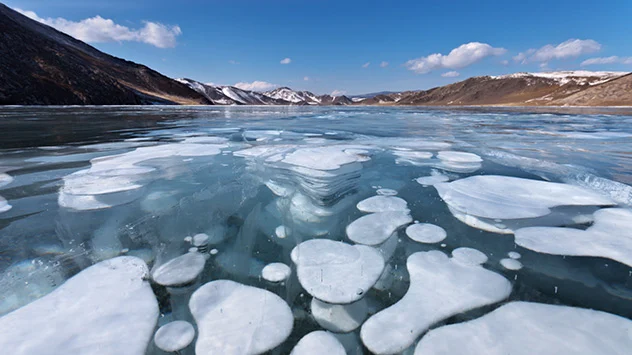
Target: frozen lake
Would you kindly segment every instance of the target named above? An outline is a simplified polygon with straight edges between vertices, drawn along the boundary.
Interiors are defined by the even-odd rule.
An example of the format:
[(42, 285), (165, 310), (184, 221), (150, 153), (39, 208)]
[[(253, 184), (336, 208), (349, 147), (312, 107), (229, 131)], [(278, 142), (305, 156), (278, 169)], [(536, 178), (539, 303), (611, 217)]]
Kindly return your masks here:
[(430, 109), (407, 107), (151, 107), (0, 108), (0, 348), (15, 354), (248, 354), (265, 353), (276, 354), (508, 354), (627, 354), (632, 345), (632, 114), (622, 109), (527, 112), (521, 109)]

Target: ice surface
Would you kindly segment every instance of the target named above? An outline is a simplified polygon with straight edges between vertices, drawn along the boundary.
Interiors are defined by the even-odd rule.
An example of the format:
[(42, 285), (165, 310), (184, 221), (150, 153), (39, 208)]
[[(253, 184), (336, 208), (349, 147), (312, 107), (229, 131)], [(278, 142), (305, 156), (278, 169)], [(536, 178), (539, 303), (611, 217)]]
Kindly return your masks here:
[(406, 233), (409, 238), (417, 242), (422, 243), (430, 243), (428, 244), (437, 243), (443, 241), (447, 236), (446, 231), (441, 227), (433, 224), (423, 223), (416, 223), (411, 225), (406, 228)]
[(118, 257), (94, 265), (80, 272), (48, 295), (0, 318), (0, 349), (10, 350), (11, 354), (126, 354), (143, 355), (151, 338), (158, 318), (158, 304), (147, 279), (148, 271), (146, 264), (140, 259), (133, 257)]
[(272, 282), (280, 282), (285, 280), (290, 276), (291, 272), (290, 267), (285, 264), (281, 263), (270, 263), (263, 268), (262, 273), (262, 277), (266, 280)]
[(347, 353), (345, 349), (335, 336), (328, 332), (324, 331), (314, 331), (302, 337), (291, 352), (290, 355), (320, 355), (324, 354), (331, 355), (346, 355)]
[(377, 245), (383, 243), (387, 239), (399, 228), (404, 225), (412, 222), (412, 218), (408, 211), (393, 211), (391, 212), (384, 212), (374, 213), (358, 218), (347, 226), (346, 231), (348, 238), (357, 243), (368, 245)]
[(618, 261), (632, 267), (632, 210), (619, 208), (606, 208), (594, 213), (594, 224), (585, 230), (569, 228), (543, 227), (530, 227), (516, 230), (516, 244), (528, 249), (543, 253), (559, 255), (588, 256), (602, 257)]
[(311, 312), (317, 323), (323, 328), (336, 333), (345, 333), (353, 331), (359, 327), (369, 315), (369, 308), (367, 302), (364, 298), (350, 304), (344, 305), (330, 304), (313, 298), (311, 302)]
[(1, 196), (0, 197), (0, 213), (8, 211), (13, 207), (7, 202), (7, 200)]
[(195, 347), (197, 354), (259, 354), (267, 351), (279, 345), (289, 336), (293, 326), (293, 318), (291, 310), (285, 301), (276, 295), (268, 291), (228, 280), (218, 280), (207, 283), (194, 292), (189, 302), (189, 307), (198, 327), (198, 336)]
[(438, 251), (413, 253), (407, 260), (407, 268), (410, 275), (410, 287), (402, 299), (393, 305), (372, 316), (362, 325), (361, 332), (362, 342), (375, 354), (391, 354), (400, 352), (412, 345), (419, 336), (432, 325), (451, 316), (471, 309), (498, 302), (508, 297), (511, 291), (511, 284), (503, 277), (478, 265), (473, 265), (457, 262)]
[(189, 345), (193, 340), (195, 336), (195, 328), (188, 322), (179, 320), (181, 321), (174, 321), (161, 326), (156, 332), (154, 336), (154, 341), (157, 347), (166, 352), (175, 352), (183, 349)]
[(378, 251), (371, 247), (360, 245), (350, 245), (345, 243), (322, 239), (312, 239), (300, 244), (293, 249), (291, 254), (293, 262), (297, 265), (297, 272), (300, 283), (307, 292), (314, 297), (325, 302), (336, 304), (346, 304), (354, 302), (362, 298), (369, 289), (376, 283), (384, 268), (384, 259)]
[(482, 317), (465, 323), (449, 325), (432, 330), (420, 341), (415, 350), (415, 354), (477, 354), (500, 355), (510, 354), (515, 355), (541, 354), (546, 355), (571, 354), (628, 354), (632, 346), (632, 321), (622, 317), (599, 311), (565, 306), (523, 302), (511, 302)]

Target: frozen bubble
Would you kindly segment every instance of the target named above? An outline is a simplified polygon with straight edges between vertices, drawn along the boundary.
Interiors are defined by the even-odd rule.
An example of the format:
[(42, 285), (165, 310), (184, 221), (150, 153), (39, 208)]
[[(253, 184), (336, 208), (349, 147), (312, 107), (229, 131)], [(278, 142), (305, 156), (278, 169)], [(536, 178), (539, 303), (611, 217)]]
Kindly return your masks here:
[(204, 233), (200, 233), (193, 236), (192, 243), (194, 246), (199, 247), (208, 245), (210, 239), (208, 235)]
[(192, 243), (193, 239), (191, 236), (188, 236), (184, 238), (184, 241), (190, 243)]
[(517, 252), (513, 252), (513, 251), (508, 253), (509, 258), (514, 259), (519, 259), (521, 258), (521, 254)]
[(12, 207), (13, 206), (9, 204), (6, 199), (1, 196), (0, 197), (0, 213), (9, 211)]
[(478, 265), (473, 265), (457, 262), (438, 251), (413, 253), (407, 260), (407, 268), (410, 275), (410, 286), (403, 298), (393, 305), (370, 317), (362, 326), (360, 334), (363, 342), (368, 349), (376, 354), (391, 354), (400, 352), (412, 345), (419, 336), (432, 325), (459, 313), (498, 302), (508, 297), (511, 291), (511, 284), (503, 277)]
[(420, 223), (418, 224), (414, 224), (407, 227), (406, 232), (407, 236), (411, 239), (417, 242), (422, 243), (437, 243), (444, 240), (447, 236), (446, 231), (441, 227), (436, 225), (425, 223)]
[(516, 244), (528, 249), (547, 254), (562, 255), (603, 257), (617, 261), (632, 267), (632, 210), (619, 208), (608, 208), (599, 210), (594, 213), (594, 224), (585, 230), (570, 228), (544, 227), (531, 227), (519, 229), (515, 232)]
[(566, 184), (541, 181), (505, 176), (484, 175), (486, 176), (474, 176), (451, 182), (436, 184), (435, 186), (441, 198), (448, 204), (452, 213), (459, 212), (468, 216), (496, 219), (517, 219), (541, 217), (547, 215), (551, 212), (550, 208), (558, 206), (590, 206), (613, 205), (613, 200), (600, 194), (584, 188)]
[(408, 212), (398, 211), (386, 212), (375, 213), (360, 217), (347, 226), (346, 231), (348, 238), (357, 243), (369, 245), (375, 245), (383, 243), (387, 239), (399, 228), (404, 225), (412, 222), (412, 218)]
[(290, 229), (283, 225), (279, 225), (281, 226), (276, 227), (275, 232), (276, 236), (279, 238), (283, 239), (287, 237), (289, 230)]
[(268, 291), (227, 280), (218, 280), (207, 283), (195, 291), (189, 300), (189, 307), (198, 327), (198, 336), (194, 350), (198, 354), (258, 354), (263, 353), (277, 346), (287, 339), (293, 328), (293, 316), (290, 308), (283, 299)]
[(471, 248), (463, 247), (452, 250), (452, 256), (454, 260), (463, 263), (471, 265), (478, 265), (486, 263), (488, 261), (488, 257), (482, 252), (478, 250)]
[(298, 149), (291, 153), (287, 154), (283, 160), (284, 163), (295, 165), (311, 169), (320, 170), (335, 170), (340, 168), (344, 165), (357, 162), (359, 158), (358, 157), (344, 152), (338, 147), (332, 146), (330, 147), (324, 147), (302, 148)]
[(380, 276), (384, 267), (384, 259), (378, 251), (371, 247), (360, 245), (350, 245), (345, 243), (323, 239), (312, 239), (300, 244), (293, 249), (291, 255), (293, 261), (297, 266), (298, 279), (305, 290), (311, 295), (325, 302), (337, 304), (346, 304), (359, 300), (373, 286)]
[(157, 283), (164, 286), (176, 286), (188, 284), (197, 278), (204, 268), (206, 260), (202, 254), (195, 252), (182, 255), (171, 260), (153, 270), (152, 275), (153, 280)]
[(516, 271), (521, 269), (523, 265), (522, 264), (521, 262), (515, 259), (509, 258), (504, 258), (500, 260), (500, 263), (505, 269), (512, 270)]
[(68, 280), (53, 292), (19, 309), (0, 318), (0, 349), (10, 349), (12, 355), (41, 354), (74, 354), (79, 353), (103, 355), (116, 354), (144, 354), (153, 334), (159, 313), (158, 304), (149, 283), (145, 278), (148, 273), (147, 265), (141, 259), (125, 256), (104, 261), (87, 268)]
[(398, 194), (397, 190), (385, 188), (379, 188), (381, 189), (377, 189), (376, 192), (378, 195), (387, 196), (394, 196)]
[(8, 174), (4, 173), (0, 173), (0, 188), (9, 184), (13, 181), (13, 177)]
[(452, 354), (523, 355), (538, 354), (547, 355), (570, 354), (629, 354), (632, 344), (632, 321), (619, 316), (599, 311), (565, 306), (522, 302), (511, 302), (482, 317), (463, 323), (444, 326), (430, 331), (418, 344), (414, 354)]
[(471, 153), (455, 151), (440, 151), (437, 155), (438, 158), (442, 160), (447, 161), (461, 163), (473, 163), (482, 162), (481, 157), (475, 154)]
[(158, 348), (166, 352), (176, 352), (185, 348), (193, 341), (195, 334), (194, 327), (188, 322), (179, 320), (168, 323), (160, 327), (156, 332), (154, 336), (154, 342)]
[(291, 272), (290, 267), (285, 264), (281, 263), (270, 263), (264, 267), (262, 271), (262, 278), (268, 281), (277, 283), (286, 280), (290, 276)]
[(359, 202), (356, 206), (360, 211), (372, 213), (379, 212), (409, 212), (408, 206), (406, 201), (398, 197), (392, 196), (384, 196), (378, 195), (366, 199)]
[(311, 313), (320, 326), (330, 331), (338, 333), (343, 333), (350, 332), (358, 328), (368, 316), (369, 312), (369, 308), (365, 299), (361, 299), (353, 303), (345, 305), (330, 304), (313, 298), (311, 304)]
[(218, 249), (211, 249), (210, 252), (211, 255), (215, 255), (218, 254), (219, 250), (218, 252)]
[(330, 355), (347, 355), (345, 349), (335, 336), (328, 332), (324, 331), (314, 331), (301, 338), (289, 355), (321, 355), (325, 354)]
[(449, 181), (449, 177), (445, 175), (438, 173), (436, 173), (429, 176), (420, 177), (416, 179), (416, 182), (422, 185), (427, 186), (432, 186), (436, 184)]

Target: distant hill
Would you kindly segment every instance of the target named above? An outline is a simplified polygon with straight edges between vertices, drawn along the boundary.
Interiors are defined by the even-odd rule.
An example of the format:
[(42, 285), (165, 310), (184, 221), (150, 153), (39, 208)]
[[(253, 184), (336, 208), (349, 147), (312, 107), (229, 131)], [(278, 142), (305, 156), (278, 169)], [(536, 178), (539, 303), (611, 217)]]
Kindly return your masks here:
[(632, 92), (628, 73), (621, 72), (565, 71), (563, 72), (533, 73), (520, 73), (498, 76), (488, 76), (474, 77), (452, 84), (427, 90), (402, 92), (376, 96), (356, 103), (362, 105), (427, 105), (431, 106), (442, 105), (497, 105), (520, 106), (559, 106), (563, 105), (574, 106), (627, 105), (632, 105)]
[(145, 66), (111, 56), (48, 26), (30, 19), (0, 3), (0, 104), (43, 105), (76, 105), (149, 104), (153, 103), (174, 104), (212, 104), (206, 98), (188, 87)]

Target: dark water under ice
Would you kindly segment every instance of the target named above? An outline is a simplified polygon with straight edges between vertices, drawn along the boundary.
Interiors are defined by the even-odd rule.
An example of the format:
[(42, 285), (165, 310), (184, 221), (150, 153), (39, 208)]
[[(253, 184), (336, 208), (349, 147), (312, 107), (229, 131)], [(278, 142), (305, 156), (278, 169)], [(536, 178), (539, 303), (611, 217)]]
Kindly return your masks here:
[[(411, 285), (405, 262), (412, 253), (438, 250), (448, 254), (460, 247), (474, 248), (488, 256), (482, 267), (503, 276), (511, 285), (511, 293), (505, 300), (447, 317), (432, 324), (431, 328), (475, 319), (510, 301), (526, 301), (593, 309), (632, 318), (632, 256), (617, 256), (613, 249), (632, 251), (631, 220), (609, 230), (621, 234), (618, 247), (602, 252), (598, 239), (567, 247), (578, 252), (545, 252), (539, 247), (526, 248), (517, 243), (512, 232), (523, 227), (548, 226), (588, 230), (596, 224), (593, 213), (603, 208), (631, 208), (632, 194), (632, 116), (621, 110), (586, 111), (581, 109), (553, 112), (528, 112), (521, 109), (468, 109), (293, 107), (77, 107), (47, 108), (13, 107), (0, 110), (0, 317), (46, 295), (88, 266), (121, 255), (138, 256), (154, 269), (187, 252), (193, 245), (185, 238), (205, 233), (211, 241), (200, 249), (209, 259), (192, 287), (223, 278), (270, 291), (281, 297), (293, 311), (294, 326), (290, 336), (271, 352), (287, 354), (304, 334), (322, 328), (310, 314), (311, 296), (300, 283), (290, 253), (297, 244), (317, 237), (354, 244), (345, 230), (350, 223), (367, 214), (355, 207), (358, 202), (389, 189), (405, 200), (413, 223), (430, 223), (444, 228), (448, 237), (437, 243), (418, 243), (407, 236), (405, 223), (393, 235), (392, 249), (384, 259), (391, 276), (385, 286), (358, 290), (368, 302), (371, 315), (401, 300)], [(571, 206), (563, 199), (538, 218), (498, 218), (473, 213), (467, 196), (451, 205), (442, 199), (437, 188), (416, 182), (419, 177), (440, 176), (452, 182), (475, 176), (496, 175), (559, 183), (580, 188), (613, 202)], [(160, 306), (159, 326), (175, 319), (195, 321), (186, 306), (188, 296), (170, 294), (165, 287), (151, 282)], [(467, 185), (473, 195), (496, 206), (519, 209), (524, 200), (513, 200), (519, 183), (490, 196), (489, 186)], [(292, 274), (284, 283), (271, 283), (261, 277), (263, 267), (276, 261), (292, 267)], [(500, 263), (511, 252), (519, 253), (520, 270), (507, 269)], [(354, 330), (357, 353), (369, 350), (361, 345), (360, 328)], [(441, 152), (472, 153), (461, 156), (441, 159)], [(151, 343), (146, 353), (163, 354)], [(545, 188), (532, 192), (535, 197), (549, 194)]]

